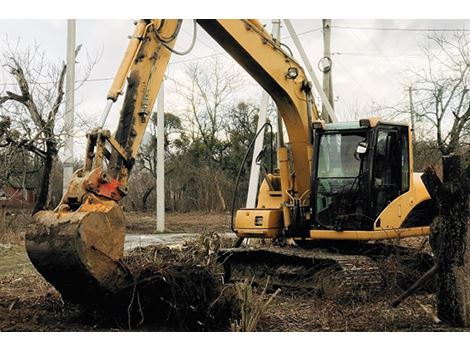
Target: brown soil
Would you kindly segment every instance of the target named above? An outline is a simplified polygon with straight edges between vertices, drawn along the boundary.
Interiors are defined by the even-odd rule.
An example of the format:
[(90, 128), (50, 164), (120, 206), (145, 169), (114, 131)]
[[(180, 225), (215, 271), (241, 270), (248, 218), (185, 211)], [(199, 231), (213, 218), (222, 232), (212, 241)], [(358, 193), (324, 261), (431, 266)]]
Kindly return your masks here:
[(430, 316), (421, 308), (420, 303), (432, 311), (435, 304), (433, 295), (419, 295), (410, 298), (396, 309), (389, 307), (394, 297), (385, 293), (385, 296), (375, 298), (370, 302), (352, 301), (339, 303), (326, 297), (320, 298), (299, 295), (295, 296), (280, 296), (266, 314), (261, 323), (261, 328), (265, 331), (279, 331), (283, 332), (294, 331), (457, 331), (458, 329), (441, 324), (434, 324)]
[[(435, 304), (433, 295), (422, 295), (411, 297), (396, 309), (390, 308), (391, 296), (385, 296), (369, 302), (360, 302), (338, 303), (325, 297), (319, 298), (298, 294), (281, 293), (268, 309), (260, 323), (259, 331), (457, 331), (461, 330), (441, 324), (434, 324), (428, 314), (424, 312), (419, 303), (432, 310)], [(127, 331), (126, 324), (84, 311), (76, 306), (64, 305), (56, 291), (40, 277), (33, 273), (7, 275), (0, 279), (0, 331)], [(149, 330), (148, 326), (141, 326), (138, 330)]]
[[(459, 331), (444, 324), (434, 324), (429, 313), (424, 310), (435, 312), (435, 304), (434, 295), (426, 293), (410, 297), (395, 310), (389, 305), (399, 292), (382, 291), (367, 301), (334, 299), (328, 296), (318, 297), (297, 292), (290, 292), (283, 290), (264, 314), (259, 326), (259, 331)], [(30, 265), (22, 244), (9, 245), (2, 244), (0, 248), (0, 331), (128, 331), (127, 323), (77, 306), (63, 303), (58, 293)], [(184, 231), (199, 232), (210, 229), (215, 229), (222, 232), (227, 231), (230, 222), (228, 214), (168, 214), (168, 228), (176, 232)], [(127, 215), (130, 233), (152, 233), (154, 228), (153, 214), (138, 214), (132, 213)], [(418, 248), (422, 246), (422, 239), (411, 241), (410, 245)], [(155, 329), (145, 324), (133, 329), (141, 331)], [(160, 256), (165, 257), (164, 250)], [(197, 251), (191, 255), (199, 255)], [(166, 257), (158, 260), (166, 261)]]
[[(223, 233), (231, 231), (230, 228), (230, 214), (226, 213), (216, 213), (193, 212), (189, 213), (166, 213), (166, 232), (187, 233), (195, 233), (214, 232), (212, 231)], [(155, 233), (156, 229), (156, 222), (155, 213), (151, 212), (144, 213), (138, 212), (126, 212), (127, 233), (134, 234), (148, 234)]]
[[(188, 233), (201, 233), (213, 231), (223, 233), (230, 231), (230, 213), (214, 213), (200, 212), (182, 213), (168, 212), (165, 217), (166, 225), (165, 232)], [(27, 228), (33, 221), (31, 213), (28, 209), (12, 209), (7, 212), (6, 222), (8, 231), (0, 234), (0, 243), (19, 243)], [(127, 233), (132, 234), (151, 234), (156, 232), (156, 216), (154, 212), (126, 212)]]

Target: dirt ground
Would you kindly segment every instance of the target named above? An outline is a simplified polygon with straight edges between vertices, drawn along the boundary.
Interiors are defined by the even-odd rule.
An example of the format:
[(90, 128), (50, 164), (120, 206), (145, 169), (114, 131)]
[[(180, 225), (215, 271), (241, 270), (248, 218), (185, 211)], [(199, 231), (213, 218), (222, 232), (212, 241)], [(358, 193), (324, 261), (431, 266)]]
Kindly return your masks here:
[[(432, 314), (435, 310), (434, 295), (426, 293), (410, 297), (396, 309), (390, 307), (390, 303), (400, 292), (383, 291), (365, 301), (324, 296), (320, 297), (300, 292), (290, 292), (283, 289), (266, 311), (259, 324), (258, 331), (459, 331), (442, 323), (433, 323)], [(30, 264), (21, 241), (17, 241), (12, 244), (0, 244), (0, 331), (126, 331), (128, 327), (115, 320), (104, 317), (63, 302), (56, 290), (40, 276)], [(225, 214), (212, 214), (194, 213), (192, 214), (169, 214), (167, 219), (168, 229), (177, 232), (228, 231), (230, 218)], [(155, 225), (151, 214), (134, 214), (127, 214), (130, 233), (152, 233)], [(137, 331), (149, 331), (152, 327), (140, 326)], [(421, 241), (417, 241), (412, 245), (421, 246)]]
[[(193, 212), (189, 213), (167, 213), (166, 215), (165, 224), (166, 232), (185, 233), (197, 233), (212, 232), (212, 231), (221, 233), (230, 232), (230, 215), (227, 213), (214, 213)], [(155, 214), (151, 212), (144, 213), (134, 212), (126, 212), (127, 233), (134, 234), (146, 234), (155, 233), (156, 223)]]
[[(424, 309), (433, 310), (435, 303), (432, 295), (428, 294), (411, 297), (395, 310), (389, 306), (393, 296), (376, 297), (370, 302), (338, 302), (327, 297), (313, 297), (309, 295), (280, 293), (266, 312), (259, 325), (259, 331), (297, 332), (308, 331), (459, 331), (459, 329), (451, 328), (443, 324), (434, 324), (431, 318)], [(24, 270), (0, 277), (0, 331), (126, 331), (127, 327), (118, 322), (95, 316), (75, 306), (65, 305), (56, 291), (36, 273), (29, 270)], [(150, 328), (143, 326), (135, 331), (146, 331)]]

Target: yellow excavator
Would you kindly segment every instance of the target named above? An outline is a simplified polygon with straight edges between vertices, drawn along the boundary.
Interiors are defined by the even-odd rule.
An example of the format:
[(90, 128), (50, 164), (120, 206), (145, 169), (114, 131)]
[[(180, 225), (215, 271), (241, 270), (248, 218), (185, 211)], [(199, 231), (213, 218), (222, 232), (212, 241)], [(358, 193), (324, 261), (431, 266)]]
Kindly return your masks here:
[[(410, 128), (405, 124), (382, 121), (376, 118), (344, 123), (326, 123), (319, 119), (309, 82), (303, 68), (264, 28), (258, 20), (243, 19), (235, 20), (201, 19), (196, 22), (241, 65), (274, 100), (287, 130), (289, 142), (277, 149), (279, 168), (266, 175), (259, 189), (256, 209), (238, 209), (231, 225), (239, 238), (264, 238), (283, 245), (289, 238), (299, 247), (281, 246), (270, 249), (278, 257), (270, 261), (279, 264), (295, 255), (305, 262), (342, 259), (331, 254), (320, 253), (316, 248), (326, 241), (352, 248), (355, 244), (369, 241), (429, 235), (432, 218), (432, 201), (419, 175), (413, 172), (413, 154)], [(137, 22), (128, 47), (110, 90), (101, 126), (88, 133), (84, 164), (74, 175), (58, 207), (53, 211), (41, 211), (34, 216), (39, 230), (27, 236), (26, 246), (29, 257), (36, 268), (68, 301), (79, 302), (90, 300), (98, 293), (111, 292), (124, 284), (129, 275), (121, 260), (124, 251), (125, 219), (120, 201), (128, 192), (128, 181), (171, 55), (177, 52), (174, 46), (182, 25), (182, 19), (144, 19)], [(253, 251), (240, 247), (226, 252), (225, 264), (261, 258), (269, 249)], [(124, 98), (117, 129), (114, 134), (102, 128), (112, 105), (122, 93)]]

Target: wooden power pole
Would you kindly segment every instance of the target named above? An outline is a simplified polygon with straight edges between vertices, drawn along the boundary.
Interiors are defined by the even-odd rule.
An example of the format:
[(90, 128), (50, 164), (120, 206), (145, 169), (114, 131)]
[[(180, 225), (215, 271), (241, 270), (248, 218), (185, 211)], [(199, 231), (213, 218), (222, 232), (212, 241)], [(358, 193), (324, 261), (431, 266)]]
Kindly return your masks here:
[(415, 129), (415, 117), (413, 101), (413, 97), (412, 92), (413, 90), (411, 86), (408, 89), (409, 98), (410, 110), (410, 117), (412, 133), (412, 140), (413, 146), (416, 142)]
[(306, 69), (309, 74), (314, 86), (322, 101), (324, 109), (328, 112), (329, 120), (331, 122), (337, 122), (338, 120), (332, 106), (328, 100), (320, 83), (314, 72), (313, 68), (302, 44), (299, 39), (294, 27), (289, 19), (285, 19), (284, 22), (288, 31), (301, 58), (304, 64)]
[[(322, 69), (323, 73), (323, 89), (330, 105), (334, 109), (333, 91), (332, 80), (332, 71), (331, 48), (331, 19), (323, 19), (323, 40), (324, 52), (322, 60), (323, 61), (323, 65)], [(322, 106), (321, 119), (330, 122), (332, 121), (324, 102), (323, 102)]]

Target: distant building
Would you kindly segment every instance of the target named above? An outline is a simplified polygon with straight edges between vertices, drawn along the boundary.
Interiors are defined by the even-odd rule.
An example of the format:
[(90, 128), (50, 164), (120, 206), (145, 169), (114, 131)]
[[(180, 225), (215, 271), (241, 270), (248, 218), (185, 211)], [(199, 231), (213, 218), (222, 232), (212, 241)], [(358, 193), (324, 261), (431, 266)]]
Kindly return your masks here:
[(0, 187), (0, 206), (3, 205), (10, 208), (26, 207), (30, 207), (34, 204), (35, 200), (35, 193), (33, 188), (25, 188), (27, 189), (13, 187), (13, 186), (4, 185), (3, 187)]

